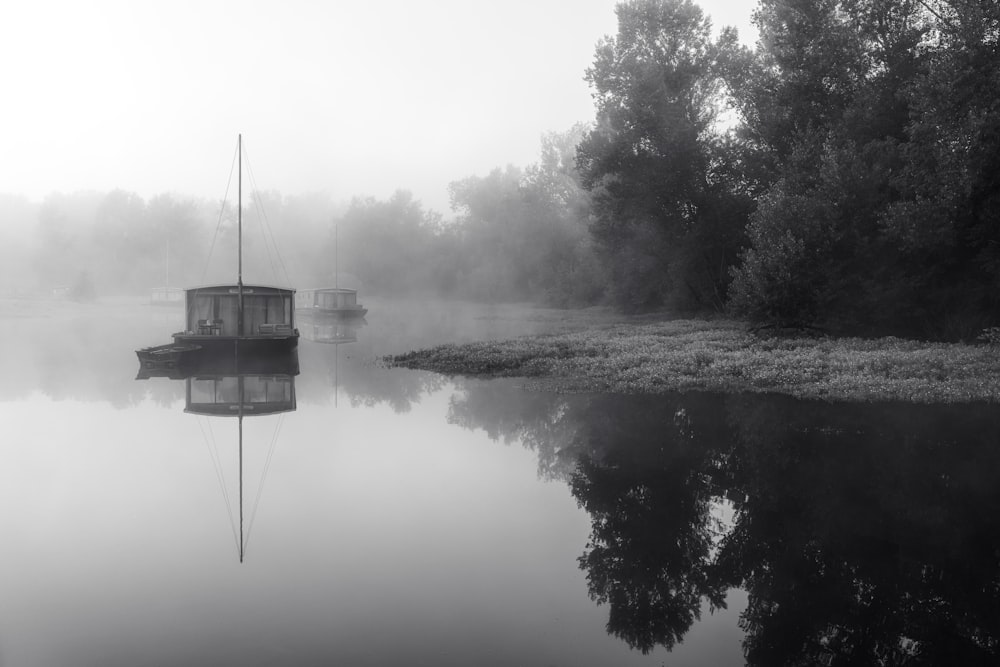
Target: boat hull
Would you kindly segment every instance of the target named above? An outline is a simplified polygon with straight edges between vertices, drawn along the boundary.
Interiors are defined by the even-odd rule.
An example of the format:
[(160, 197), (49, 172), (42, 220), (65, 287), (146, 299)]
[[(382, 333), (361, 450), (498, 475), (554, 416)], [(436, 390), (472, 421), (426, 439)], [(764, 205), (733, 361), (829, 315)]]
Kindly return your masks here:
[(261, 336), (226, 336), (195, 334), (187, 332), (181, 332), (173, 334), (174, 344), (185, 344), (196, 345), (202, 348), (199, 355), (202, 359), (222, 355), (230, 355), (235, 354), (242, 357), (279, 355), (293, 351), (297, 348), (299, 336), (297, 329), (293, 334), (285, 335)]
[(309, 309), (299, 311), (300, 315), (316, 317), (323, 317), (347, 319), (361, 319), (368, 313), (368, 309), (360, 306), (353, 308), (326, 308), (316, 307)]
[(151, 377), (183, 377), (195, 367), (201, 355), (202, 347), (196, 344), (175, 342), (175, 343), (143, 348), (136, 351), (137, 356), (140, 363), (140, 370), (136, 379), (147, 379)]

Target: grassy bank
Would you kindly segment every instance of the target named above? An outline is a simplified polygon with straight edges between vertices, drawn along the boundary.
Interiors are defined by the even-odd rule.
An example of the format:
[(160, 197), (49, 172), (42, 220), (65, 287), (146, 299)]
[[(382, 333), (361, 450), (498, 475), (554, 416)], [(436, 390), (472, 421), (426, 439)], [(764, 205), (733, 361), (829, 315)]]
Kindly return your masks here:
[(742, 323), (723, 321), (675, 320), (671, 321), (621, 323), (576, 331), (462, 345), (446, 345), (383, 359), (389, 365), (428, 370), (446, 374), (486, 377), (525, 377), (534, 388), (561, 391), (599, 391), (623, 393), (654, 393), (683, 390), (734, 392), (777, 392), (799, 397), (854, 401), (899, 400), (915, 402), (1000, 401), (1000, 351), (997, 347), (919, 342), (892, 338), (876, 339), (768, 336), (751, 334)]

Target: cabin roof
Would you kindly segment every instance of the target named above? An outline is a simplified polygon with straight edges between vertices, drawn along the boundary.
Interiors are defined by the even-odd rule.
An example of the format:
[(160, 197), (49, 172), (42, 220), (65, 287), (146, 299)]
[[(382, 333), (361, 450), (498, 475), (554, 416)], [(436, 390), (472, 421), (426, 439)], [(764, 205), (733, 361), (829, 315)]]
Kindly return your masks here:
[(358, 290), (347, 288), (325, 287), (318, 288), (310, 288), (304, 291), (332, 293), (352, 293), (356, 294)]
[(216, 404), (200, 403), (191, 403), (184, 409), (184, 413), (212, 416), (250, 417), (268, 415), (296, 410), (295, 401), (280, 401), (282, 402), (244, 404), (242, 414), (240, 416), (239, 403), (220, 403)]
[[(231, 289), (237, 289), (239, 285), (231, 284), (222, 284), (220, 285), (204, 285), (193, 287), (185, 288), (184, 292), (213, 291), (227, 291)], [(244, 291), (249, 290), (272, 290), (280, 292), (294, 293), (296, 290), (293, 288), (269, 285), (251, 284), (243, 284)]]

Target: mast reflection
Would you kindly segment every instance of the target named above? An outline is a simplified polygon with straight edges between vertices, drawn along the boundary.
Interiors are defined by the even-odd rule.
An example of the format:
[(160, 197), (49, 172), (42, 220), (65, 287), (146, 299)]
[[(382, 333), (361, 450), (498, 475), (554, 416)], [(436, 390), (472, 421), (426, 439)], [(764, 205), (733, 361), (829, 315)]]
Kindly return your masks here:
[(301, 332), (302, 337), (311, 342), (334, 346), (333, 370), (334, 400), (335, 408), (339, 403), (339, 397), (340, 389), (339, 385), (340, 345), (358, 342), (358, 329), (367, 325), (366, 319), (355, 317), (345, 317), (333, 314), (312, 313), (303, 319), (304, 323)]
[[(149, 367), (145, 365), (140, 369), (137, 379), (160, 377), (185, 381), (185, 413), (208, 417), (236, 417), (238, 424), (239, 510), (239, 529), (238, 546), (240, 563), (244, 560), (247, 538), (244, 527), (243, 418), (286, 413), (296, 410), (295, 378), (299, 373), (298, 351), (294, 349), (278, 354), (243, 356), (236, 354), (200, 355), (196, 362)], [(223, 493), (229, 506), (228, 494), (223, 487)], [(272, 447), (276, 439), (277, 432), (272, 440)]]

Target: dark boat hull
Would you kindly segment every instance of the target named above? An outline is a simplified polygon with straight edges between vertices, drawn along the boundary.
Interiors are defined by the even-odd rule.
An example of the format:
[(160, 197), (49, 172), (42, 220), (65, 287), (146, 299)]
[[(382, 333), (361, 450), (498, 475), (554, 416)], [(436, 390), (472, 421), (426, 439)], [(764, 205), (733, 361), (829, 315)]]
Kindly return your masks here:
[(235, 340), (231, 339), (214, 346), (195, 345), (188, 343), (175, 343), (137, 350), (140, 366), (136, 379), (149, 379), (155, 377), (179, 379), (202, 375), (297, 375), (299, 371), (297, 352), (297, 346), (290, 346), (288, 342), (270, 341), (265, 344), (258, 341)]
[(186, 373), (195, 367), (200, 356), (202, 348), (197, 344), (176, 342), (174, 343), (144, 348), (135, 351), (140, 363), (140, 369), (137, 379), (147, 379), (151, 377), (184, 377)]
[(297, 348), (299, 336), (297, 331), (290, 335), (256, 336), (250, 337), (202, 335), (183, 332), (173, 334), (175, 344), (188, 344), (200, 346), (202, 357), (212, 357), (222, 355), (236, 355), (241, 357), (278, 355), (287, 353)]
[(361, 319), (367, 314), (368, 309), (360, 306), (356, 308), (323, 308), (317, 307), (310, 309), (299, 310), (299, 314), (310, 317), (319, 317), (347, 319)]

